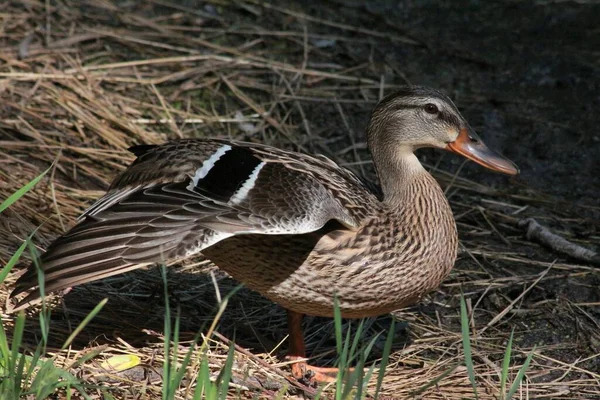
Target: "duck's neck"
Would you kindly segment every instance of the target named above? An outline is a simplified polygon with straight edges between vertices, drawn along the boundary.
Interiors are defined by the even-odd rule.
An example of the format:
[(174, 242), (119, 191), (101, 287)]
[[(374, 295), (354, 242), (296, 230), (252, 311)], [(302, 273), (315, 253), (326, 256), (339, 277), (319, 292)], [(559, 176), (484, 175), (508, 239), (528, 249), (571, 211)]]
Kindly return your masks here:
[(404, 268), (402, 276), (413, 276), (418, 283), (413, 288), (405, 290), (404, 295), (411, 291), (410, 296), (417, 297), (435, 288), (448, 274), (455, 262), (458, 240), (456, 226), (450, 206), (441, 188), (432, 175), (425, 170), (412, 151), (398, 152), (396, 147), (393, 155), (383, 147), (383, 157), (379, 158), (377, 152), (373, 153), (384, 195), (383, 204), (386, 211), (386, 218), (391, 226), (390, 246), (398, 257), (392, 258), (394, 266)]
[(393, 153), (378, 154), (377, 152), (373, 152), (373, 157), (376, 167), (384, 197), (384, 202), (392, 205), (401, 203), (406, 204), (407, 196), (411, 197), (414, 194), (412, 188), (416, 182), (423, 181), (438, 186), (427, 171), (426, 171), (412, 151), (412, 149), (407, 148)]

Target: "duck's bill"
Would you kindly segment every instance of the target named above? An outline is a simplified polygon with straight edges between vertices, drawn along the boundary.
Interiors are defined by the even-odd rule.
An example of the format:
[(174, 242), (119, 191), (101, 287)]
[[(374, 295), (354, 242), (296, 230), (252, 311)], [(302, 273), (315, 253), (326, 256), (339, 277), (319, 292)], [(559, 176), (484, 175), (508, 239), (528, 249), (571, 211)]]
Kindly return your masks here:
[(461, 155), (479, 164), (492, 170), (510, 175), (515, 175), (519, 173), (518, 167), (510, 160), (490, 150), (476, 134), (474, 131), (468, 128), (463, 128), (455, 141), (448, 144), (446, 149)]

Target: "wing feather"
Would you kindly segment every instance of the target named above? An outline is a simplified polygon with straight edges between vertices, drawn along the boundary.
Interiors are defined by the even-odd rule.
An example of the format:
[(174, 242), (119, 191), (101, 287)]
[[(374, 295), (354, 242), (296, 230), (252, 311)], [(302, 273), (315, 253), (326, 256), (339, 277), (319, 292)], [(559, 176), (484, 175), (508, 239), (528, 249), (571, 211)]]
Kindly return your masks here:
[[(350, 228), (358, 226), (364, 207), (342, 193), (354, 190), (367, 190), (348, 172), (335, 173), (330, 162), (299, 155), (292, 157), (290, 153), (263, 146), (213, 140), (194, 140), (169, 144), (146, 148), (122, 176), (115, 180), (108, 193), (85, 212), (78, 225), (52, 243), (40, 259), (39, 265), (44, 273), (45, 287), (48, 292), (99, 279), (134, 269), (141, 266), (196, 254), (219, 241), (238, 234), (301, 234), (318, 230), (331, 220), (336, 220)], [(21, 308), (39, 299), (37, 271), (34, 265), (18, 280), (12, 296), (32, 290), (16, 307)]]

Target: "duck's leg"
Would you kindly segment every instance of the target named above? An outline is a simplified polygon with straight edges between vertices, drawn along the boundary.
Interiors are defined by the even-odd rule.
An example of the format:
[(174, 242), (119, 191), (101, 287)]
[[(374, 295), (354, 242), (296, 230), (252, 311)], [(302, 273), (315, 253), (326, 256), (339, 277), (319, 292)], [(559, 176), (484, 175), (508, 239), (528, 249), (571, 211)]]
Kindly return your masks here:
[[(292, 361), (306, 359), (305, 345), (303, 337), (302, 324), (303, 314), (287, 310), (287, 314), (289, 334), (289, 348), (287, 358)], [(292, 364), (291, 367), (293, 376), (298, 380), (327, 383), (336, 381), (338, 368), (326, 368), (313, 366), (306, 363), (306, 361), (299, 361)]]

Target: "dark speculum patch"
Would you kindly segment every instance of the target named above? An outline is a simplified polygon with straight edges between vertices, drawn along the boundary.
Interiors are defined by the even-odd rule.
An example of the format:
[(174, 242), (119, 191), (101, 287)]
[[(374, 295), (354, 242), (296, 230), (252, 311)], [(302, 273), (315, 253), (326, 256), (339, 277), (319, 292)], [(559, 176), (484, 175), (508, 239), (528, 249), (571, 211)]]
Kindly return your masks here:
[(227, 201), (250, 176), (254, 170), (262, 161), (256, 157), (252, 152), (244, 148), (234, 147), (222, 155), (214, 164), (203, 179), (200, 179), (194, 189), (199, 193), (218, 200)]

